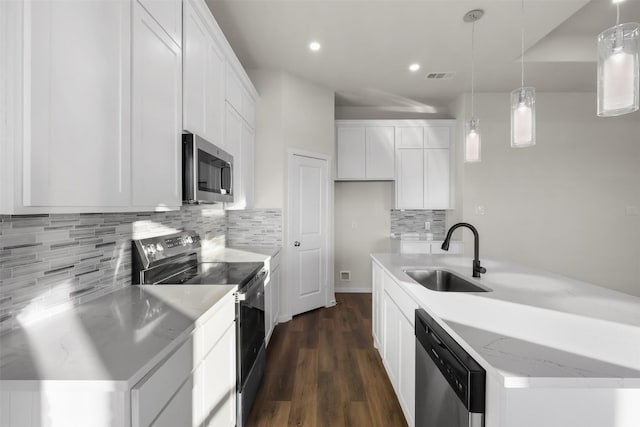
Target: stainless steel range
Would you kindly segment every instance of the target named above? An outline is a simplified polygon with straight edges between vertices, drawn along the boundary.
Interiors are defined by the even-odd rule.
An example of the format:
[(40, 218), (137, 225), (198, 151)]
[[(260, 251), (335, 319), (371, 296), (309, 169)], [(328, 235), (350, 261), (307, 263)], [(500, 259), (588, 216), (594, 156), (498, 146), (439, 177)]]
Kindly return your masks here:
[(133, 275), (132, 284), (155, 285), (183, 284), (188, 285), (220, 285), (235, 284), (239, 286), (236, 296), (237, 388), (237, 427), (244, 426), (263, 376), (266, 362), (265, 339), (264, 282), (267, 272), (263, 263), (251, 263), (201, 262), (200, 257), (200, 239), (197, 233), (191, 230), (178, 233), (133, 241)]

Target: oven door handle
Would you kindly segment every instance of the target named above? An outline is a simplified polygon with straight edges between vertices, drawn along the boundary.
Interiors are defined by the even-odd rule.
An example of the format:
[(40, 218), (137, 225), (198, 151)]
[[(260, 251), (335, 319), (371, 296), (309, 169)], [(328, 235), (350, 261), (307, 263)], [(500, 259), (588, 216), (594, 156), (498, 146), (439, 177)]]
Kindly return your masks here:
[(236, 296), (235, 300), (237, 302), (246, 301), (246, 295), (252, 292), (254, 288), (260, 286), (264, 283), (264, 279), (266, 275), (266, 269), (263, 268), (257, 273), (252, 282), (250, 286), (242, 290), (238, 290), (235, 294)]

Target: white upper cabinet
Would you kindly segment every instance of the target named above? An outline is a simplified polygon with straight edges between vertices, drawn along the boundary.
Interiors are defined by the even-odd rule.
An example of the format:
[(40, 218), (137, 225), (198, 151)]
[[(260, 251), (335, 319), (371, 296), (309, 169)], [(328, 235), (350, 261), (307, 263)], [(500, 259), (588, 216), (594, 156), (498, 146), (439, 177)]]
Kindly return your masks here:
[(224, 129), (224, 76), (226, 63), (222, 52), (212, 34), (211, 25), (207, 20), (206, 14), (196, 7), (192, 0), (185, 0), (183, 9), (184, 33), (184, 57), (183, 61), (184, 81), (183, 126), (186, 130), (197, 134), (222, 148), (226, 148), (223, 137)]
[(417, 123), (410, 126), (400, 126), (396, 128), (396, 209), (453, 209), (452, 197), (453, 191), (452, 169), (454, 141), (454, 121), (444, 121), (430, 122), (426, 121), (422, 123)]
[(241, 118), (239, 135), (243, 126), (254, 129), (257, 93), (215, 20), (204, 0), (145, 0), (29, 1), (0, 1), (0, 24), (4, 37), (0, 46), (1, 106), (3, 133), (0, 143), (0, 214), (16, 214), (136, 211), (178, 209), (181, 204), (181, 134), (184, 129), (198, 134), (235, 155), (240, 183), (254, 172), (241, 169), (243, 163), (252, 168), (253, 131), (247, 132), (246, 143), (225, 141), (226, 98)]
[(0, 71), (6, 78), (7, 126), (7, 138), (0, 142), (2, 151), (7, 154), (0, 168), (14, 173), (3, 176), (3, 213), (61, 212), (78, 210), (95, 211), (105, 207), (127, 207), (130, 199), (130, 103), (130, 3), (100, 0), (88, 2), (48, 1), (3, 2), (0, 25), (9, 37), (3, 47), (7, 60)]
[(424, 209), (448, 209), (450, 206), (450, 153), (449, 149), (437, 148), (439, 149), (425, 149), (424, 154), (425, 158), (424, 163)]
[(243, 123), (242, 129), (241, 144), (242, 170), (242, 183), (245, 202), (245, 208), (249, 209), (254, 207), (255, 171), (255, 135), (254, 131), (247, 123)]
[(366, 171), (365, 166), (366, 146), (365, 127), (338, 127), (337, 132), (337, 179), (363, 179)]
[(133, 45), (132, 126), (132, 205), (151, 209), (178, 208), (181, 204), (181, 154), (180, 145), (182, 116), (181, 112), (182, 62), (181, 49), (158, 24), (156, 20), (138, 3), (134, 1), (133, 18)]
[(337, 122), (336, 138), (337, 154), (337, 180), (393, 180), (395, 175), (394, 156), (394, 126), (375, 126), (371, 123), (364, 123), (360, 125), (354, 125), (353, 123)]
[(182, 0), (137, 0), (149, 13), (157, 22), (159, 25), (180, 48), (182, 44)]
[(424, 129), (420, 126), (400, 126), (396, 128), (396, 149), (413, 148), (424, 148)]
[(397, 164), (396, 195), (396, 208), (401, 209), (422, 209), (424, 206), (424, 190), (423, 186), (424, 178), (424, 157), (422, 148), (411, 148), (407, 149), (399, 149), (396, 154)]
[(225, 95), (227, 102), (231, 105), (242, 115), (243, 108), (242, 110), (243, 90), (242, 85), (232, 66), (228, 63), (227, 67), (225, 79)]
[(242, 94), (242, 108), (241, 112), (243, 117), (247, 123), (251, 128), (255, 128), (255, 114), (256, 104), (254, 100), (249, 93), (245, 90)]
[(366, 129), (366, 143), (365, 166), (366, 170), (365, 177), (370, 180), (394, 180), (394, 127), (370, 127)]
[(424, 148), (436, 148), (449, 149), (451, 144), (452, 127), (447, 126), (429, 126), (423, 128), (424, 138)]
[(226, 208), (231, 209), (245, 209), (245, 196), (244, 192), (242, 170), (243, 170), (242, 145), (243, 122), (241, 117), (235, 109), (228, 103), (226, 105), (225, 128), (225, 150), (229, 152), (233, 157), (233, 175), (232, 179), (233, 199), (232, 203), (227, 204)]

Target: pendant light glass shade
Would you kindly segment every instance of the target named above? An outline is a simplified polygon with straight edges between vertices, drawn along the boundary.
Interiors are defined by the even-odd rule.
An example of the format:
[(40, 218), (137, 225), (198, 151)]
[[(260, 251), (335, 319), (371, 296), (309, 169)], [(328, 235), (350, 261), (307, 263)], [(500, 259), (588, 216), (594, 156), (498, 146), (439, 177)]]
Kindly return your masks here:
[(518, 148), (529, 147), (535, 145), (536, 139), (536, 126), (535, 89), (532, 87), (522, 87), (511, 92), (511, 147)]
[(481, 162), (481, 138), (479, 124), (479, 120), (476, 118), (471, 118), (466, 125), (465, 152), (464, 160), (466, 163)]
[(602, 32), (598, 37), (598, 92), (597, 115), (603, 117), (616, 116), (633, 112), (638, 110), (640, 106), (640, 79), (639, 62), (640, 40), (640, 25), (636, 23), (627, 23), (614, 26)]

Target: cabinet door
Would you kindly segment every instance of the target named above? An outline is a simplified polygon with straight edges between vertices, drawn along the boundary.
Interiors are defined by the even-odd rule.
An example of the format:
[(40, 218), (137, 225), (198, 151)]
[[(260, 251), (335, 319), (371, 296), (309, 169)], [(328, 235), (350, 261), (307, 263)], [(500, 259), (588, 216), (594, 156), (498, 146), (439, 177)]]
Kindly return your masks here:
[(399, 324), (401, 313), (389, 295), (385, 291), (382, 294), (383, 299), (382, 303), (383, 307), (383, 345), (382, 358), (392, 384), (397, 393), (398, 386), (399, 366), (400, 361), (399, 358), (400, 355), (398, 347), (400, 343), (399, 338)]
[(399, 361), (399, 378), (398, 396), (406, 418), (407, 422), (410, 427), (414, 425), (415, 403), (415, 335), (413, 325), (405, 317), (401, 315), (399, 325), (399, 343), (398, 347), (400, 352)]
[(177, 45), (181, 47), (182, 39), (182, 4), (181, 0), (138, 0), (149, 13), (160, 25)]
[(235, 71), (231, 65), (227, 64), (225, 79), (225, 97), (227, 102), (234, 107), (236, 111), (241, 112), (242, 110), (242, 98), (243, 90), (241, 82)]
[(339, 127), (337, 130), (337, 179), (364, 179), (366, 174), (365, 169), (366, 142), (365, 135), (365, 127)]
[(255, 110), (256, 106), (254, 101), (247, 91), (245, 90), (242, 95), (242, 110), (241, 112), (243, 117), (247, 123), (251, 128), (255, 128)]
[(99, 0), (95, 1), (22, 1), (23, 14), (24, 56), (13, 65), (23, 67), (22, 84), (23, 96), (22, 115), (22, 205), (36, 207), (117, 207), (129, 205), (130, 191), (130, 25), (130, 3), (122, 1)]
[(278, 324), (278, 320), (280, 313), (281, 289), (281, 276), (280, 265), (277, 265), (274, 269), (272, 273), (272, 292), (271, 296), (272, 315), (271, 322), (274, 327)]
[(425, 165), (424, 184), (425, 191), (424, 198), (424, 209), (447, 209), (450, 205), (450, 161), (449, 157), (450, 153), (449, 149), (426, 149), (424, 152), (424, 161)]
[(182, 63), (181, 50), (139, 3), (134, 2), (133, 13), (133, 27), (132, 134), (132, 205), (161, 208), (171, 207), (178, 208), (181, 203), (180, 159)]
[(205, 91), (205, 120), (204, 137), (208, 140), (221, 148), (225, 149), (224, 139), (223, 136), (225, 107), (224, 94), (224, 74), (225, 62), (223, 54), (211, 37), (207, 33), (207, 45), (204, 93)]
[(150, 425), (150, 427), (174, 427), (178, 426), (187, 427), (193, 426), (194, 427), (198, 426), (196, 414), (197, 408), (197, 402), (193, 399), (197, 394), (195, 388), (196, 384), (191, 376), (186, 381), (180, 388), (160, 414)]
[(371, 127), (366, 129), (366, 151), (365, 155), (366, 175), (366, 179), (380, 179), (393, 180), (395, 167), (394, 158), (394, 127)]
[(229, 152), (233, 157), (233, 195), (234, 199), (233, 203), (229, 204), (226, 208), (236, 209), (240, 209), (244, 208), (246, 202), (244, 192), (242, 178), (243, 159), (241, 155), (242, 139), (242, 120), (240, 116), (230, 104), (226, 102), (225, 125), (225, 150)]
[(374, 262), (372, 262), (372, 330), (374, 346), (380, 350), (383, 337), (382, 330), (382, 300), (383, 284), (382, 279), (384, 274), (381, 268)]
[(245, 208), (249, 209), (253, 207), (254, 201), (254, 190), (255, 184), (254, 180), (255, 168), (255, 135), (253, 130), (245, 123), (243, 123), (241, 141), (242, 181), (245, 203)]
[(443, 126), (428, 126), (424, 128), (424, 148), (450, 148), (451, 128)]
[[(199, 409), (198, 415), (199, 421), (198, 426), (232, 427), (236, 425), (236, 346), (235, 323), (232, 323), (222, 337), (205, 358), (198, 370), (200, 386)], [(173, 426), (183, 425), (178, 423)]]
[(423, 148), (418, 149), (398, 149), (396, 155), (397, 166), (396, 189), (396, 195), (397, 199), (396, 204), (396, 209), (422, 209), (424, 202), (424, 163)]
[(419, 126), (415, 126), (411, 127), (396, 127), (396, 148), (423, 148), (423, 142), (424, 134), (423, 127)]
[(206, 127), (206, 114), (207, 82), (206, 75), (208, 51), (210, 44), (209, 35), (202, 19), (189, 0), (183, 2), (183, 56), (184, 78), (183, 86), (184, 92), (183, 115), (183, 129), (204, 136)]

